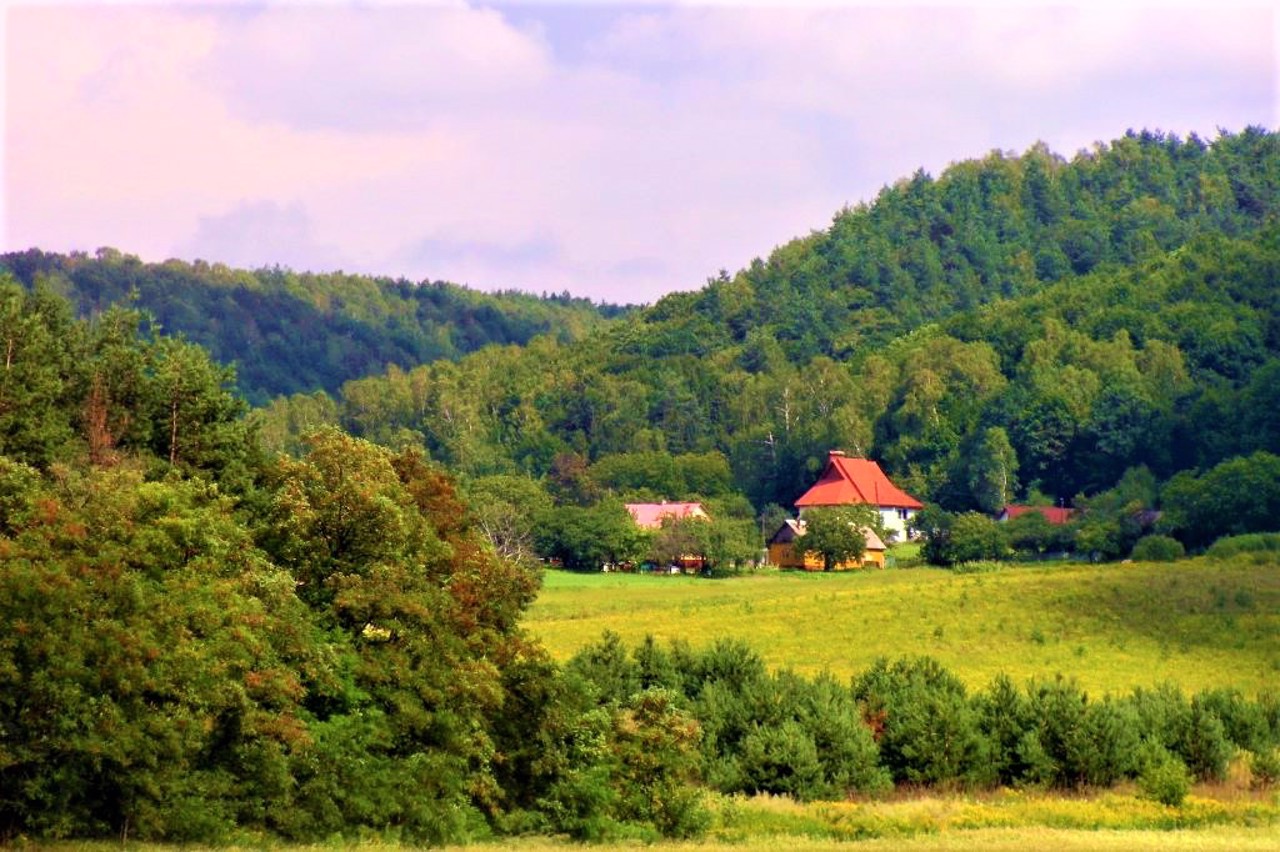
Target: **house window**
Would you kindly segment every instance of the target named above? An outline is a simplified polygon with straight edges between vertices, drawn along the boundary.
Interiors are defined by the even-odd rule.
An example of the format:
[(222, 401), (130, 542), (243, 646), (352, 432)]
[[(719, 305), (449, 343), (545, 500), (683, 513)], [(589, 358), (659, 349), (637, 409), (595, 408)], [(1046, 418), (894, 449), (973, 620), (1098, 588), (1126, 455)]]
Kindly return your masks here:
[(909, 517), (909, 510), (905, 508), (898, 508), (898, 517), (902, 520), (906, 521)]

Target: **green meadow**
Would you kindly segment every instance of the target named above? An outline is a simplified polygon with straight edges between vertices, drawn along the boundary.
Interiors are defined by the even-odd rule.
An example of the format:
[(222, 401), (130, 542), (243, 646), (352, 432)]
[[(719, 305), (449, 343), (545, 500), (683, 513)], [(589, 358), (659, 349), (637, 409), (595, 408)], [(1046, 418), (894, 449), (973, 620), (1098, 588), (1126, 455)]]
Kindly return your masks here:
[(834, 573), (764, 572), (722, 579), (634, 574), (580, 574), (548, 569), (541, 593), (526, 617), (526, 627), (561, 661), (610, 630), (630, 645), (651, 634), (661, 642), (682, 638), (698, 648), (724, 638), (744, 639), (772, 666), (811, 675), (825, 670), (847, 679), (881, 657), (931, 655), (976, 689), (1003, 671), (1021, 684), (1032, 678), (1072, 677), (1093, 694), (1129, 692), (1133, 687), (1175, 682), (1188, 693), (1211, 687), (1235, 687), (1250, 696), (1280, 687), (1280, 563), (1247, 555), (1224, 562), (1200, 558), (1173, 563), (1091, 564), (1045, 563), (968, 574), (929, 568), (892, 569)]

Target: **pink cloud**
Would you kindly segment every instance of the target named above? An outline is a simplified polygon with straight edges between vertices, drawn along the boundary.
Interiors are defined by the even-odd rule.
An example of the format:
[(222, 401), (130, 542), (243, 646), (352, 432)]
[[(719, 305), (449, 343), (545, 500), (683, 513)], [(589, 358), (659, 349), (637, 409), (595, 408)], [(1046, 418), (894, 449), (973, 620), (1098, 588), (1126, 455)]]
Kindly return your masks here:
[(281, 263), (453, 280), (481, 287), (516, 286), (627, 300), (650, 300), (668, 290), (696, 288), (721, 268), (736, 269), (788, 239), (825, 225), (835, 211), (922, 167), (938, 172), (952, 161), (1046, 141), (1062, 154), (1143, 126), (1182, 133), (1276, 123), (1275, 13), (1271, 9), (1178, 7), (1166, 9), (963, 7), (657, 7), (595, 12), (589, 28), (558, 27), (573, 9), (539, 20), (538, 6), (475, 8), (457, 3), (446, 6), (19, 6), (7, 13), (6, 248), (89, 249), (108, 244), (153, 260), (187, 252), (246, 265)]

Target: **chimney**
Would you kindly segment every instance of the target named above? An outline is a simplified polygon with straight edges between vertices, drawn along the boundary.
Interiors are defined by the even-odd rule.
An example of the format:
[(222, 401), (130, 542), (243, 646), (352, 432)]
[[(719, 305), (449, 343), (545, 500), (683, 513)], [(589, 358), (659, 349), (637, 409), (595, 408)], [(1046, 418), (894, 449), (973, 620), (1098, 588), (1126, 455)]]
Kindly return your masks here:
[(829, 457), (843, 457), (847, 454), (842, 450), (833, 449), (829, 451)]

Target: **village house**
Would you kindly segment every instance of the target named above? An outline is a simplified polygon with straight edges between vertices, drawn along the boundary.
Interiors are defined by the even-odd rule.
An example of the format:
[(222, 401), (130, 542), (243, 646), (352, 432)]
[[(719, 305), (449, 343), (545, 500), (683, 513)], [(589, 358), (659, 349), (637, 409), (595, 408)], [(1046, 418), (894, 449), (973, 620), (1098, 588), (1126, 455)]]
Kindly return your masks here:
[(848, 457), (843, 451), (833, 450), (829, 452), (827, 464), (817, 482), (795, 502), (801, 518), (807, 508), (834, 507), (868, 504), (876, 507), (880, 514), (883, 528), (893, 540), (905, 540), (908, 536), (908, 523), (923, 506), (921, 502), (903, 491), (891, 482), (876, 462), (868, 459)]
[[(665, 521), (691, 519), (705, 521), (709, 521), (710, 517), (699, 502), (663, 502), (657, 503), (635, 503), (623, 504), (639, 528), (648, 531), (661, 530)], [(702, 555), (688, 553), (677, 556), (669, 567), (678, 571), (695, 572), (705, 567)]]
[[(824, 570), (824, 561), (820, 554), (805, 551), (797, 542), (804, 537), (806, 524), (804, 520), (787, 519), (774, 535), (768, 540), (768, 558), (770, 564), (783, 568), (816, 571)], [(864, 553), (860, 558), (839, 563), (834, 566), (835, 570), (843, 570), (872, 567), (885, 568), (886, 544), (871, 528), (863, 527), (861, 531), (866, 543)]]
[(664, 519), (670, 518), (676, 520), (691, 519), (709, 520), (709, 517), (699, 502), (664, 502), (657, 503), (629, 503), (624, 505), (639, 528), (649, 530), (661, 529)]
[(1051, 524), (1057, 526), (1064, 525), (1070, 522), (1075, 514), (1075, 510), (1069, 508), (1049, 506), (1015, 505), (1007, 505), (1002, 509), (996, 519), (1001, 522), (1006, 522), (1029, 513), (1039, 513)]

